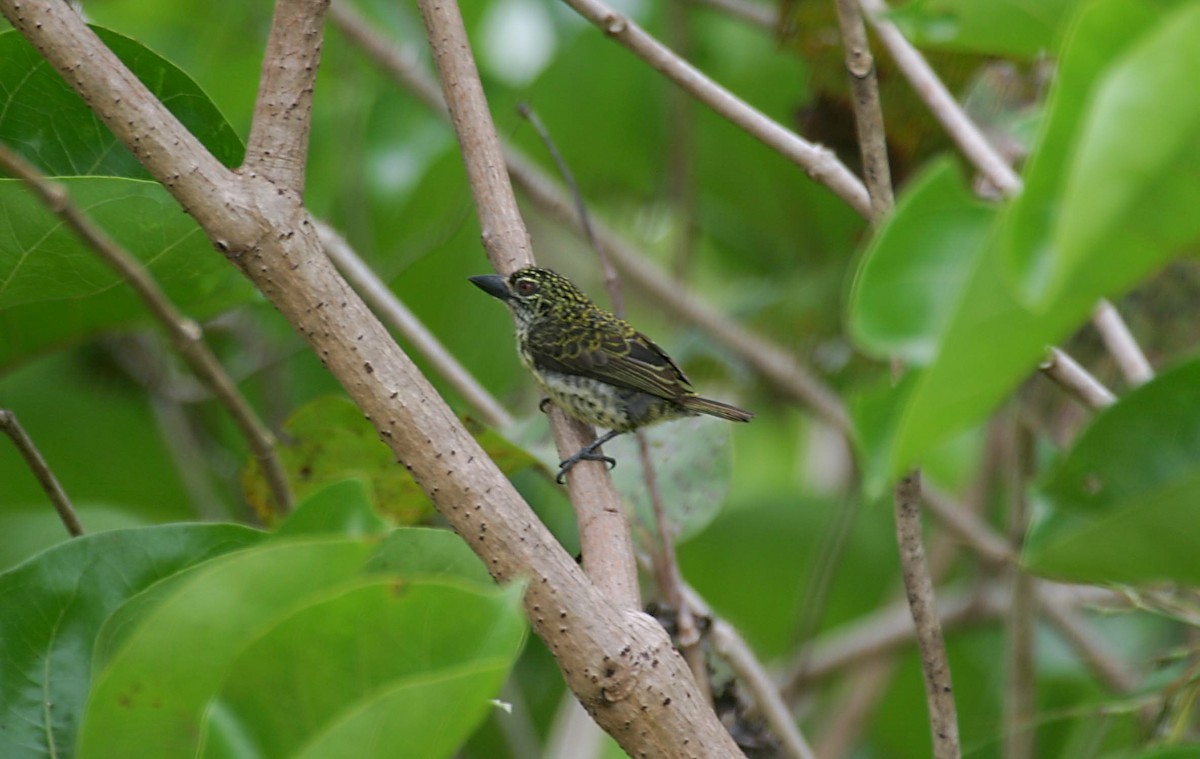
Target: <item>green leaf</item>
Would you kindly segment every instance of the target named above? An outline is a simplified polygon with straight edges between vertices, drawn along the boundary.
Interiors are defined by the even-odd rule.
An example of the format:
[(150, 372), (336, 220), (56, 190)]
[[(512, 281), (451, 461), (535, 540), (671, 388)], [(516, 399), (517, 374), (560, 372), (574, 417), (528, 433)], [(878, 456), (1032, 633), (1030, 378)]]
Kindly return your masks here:
[[(372, 498), (379, 510), (401, 524), (416, 524), (435, 514), (435, 507), (408, 472), (398, 464), (395, 455), (355, 404), (343, 396), (325, 396), (309, 403), (294, 413), (283, 425), (285, 444), (280, 447), (280, 457), (297, 498), (302, 499), (331, 483), (358, 476), (370, 484)], [(535, 459), (496, 433), (468, 420), (466, 425), (506, 474), (537, 464)], [(242, 477), (247, 499), (266, 520), (271, 516), (267, 484), (255, 459), (250, 459)]]
[[(17, 180), (0, 181), (0, 367), (53, 346), (81, 339), (102, 330), (148, 320), (144, 306), (122, 279)], [(214, 252), (200, 228), (157, 183), (119, 178), (79, 178), (59, 180), (80, 209), (143, 263), (176, 307), (200, 319), (252, 298), (254, 290), (238, 272)]]
[(409, 576), (436, 577), (453, 577), (490, 585), (492, 581), (482, 560), (472, 551), (458, 534), (446, 529), (408, 527), (393, 530), (374, 553), (366, 565), (368, 571)]
[(257, 756), (352, 757), (391, 757), (400, 754), (417, 757), (451, 756), (486, 713), (523, 641), (525, 626), (520, 610), (521, 587), (481, 589), (439, 581), (400, 581), (388, 579), (341, 591), (301, 608), (245, 649), (228, 670), (232, 673), (218, 693), (217, 718), (209, 723), (210, 745), (203, 755), (213, 757), (230, 755), (213, 747), (235, 741), (219, 736), (236, 735), (236, 742), (249, 742)]
[(101, 624), (122, 602), (155, 582), (209, 558), (253, 544), (263, 538), (263, 533), (236, 525), (190, 524), (147, 527), (92, 534), (65, 542), (0, 575), (0, 636), (5, 654), (0, 661), (0, 755), (11, 758), (72, 755), (90, 679), (93, 644)]
[[(647, 438), (657, 486), (673, 540), (684, 540), (702, 531), (719, 512), (727, 494), (733, 467), (732, 424), (699, 416), (643, 429)], [(652, 533), (657, 534), (653, 504), (646, 482), (637, 439), (635, 435), (623, 435), (605, 446), (621, 464), (611, 474), (619, 492), (632, 507), (640, 522)]]
[(1200, 359), (1194, 359), (1139, 387), (1099, 415), (1053, 471), (1040, 491), (1050, 513), (1034, 526), (1026, 546), (1025, 562), (1034, 570), (1086, 582), (1134, 582), (1165, 578), (1190, 583), (1200, 583), (1200, 572), (1195, 559), (1195, 535), (1200, 534), (1200, 411), (1195, 402), (1196, 387), (1200, 387)]
[[(0, 35), (0, 141), (10, 144), (50, 176), (104, 176), (149, 179), (149, 174), (81, 99), (20, 33), (10, 30)], [(244, 151), (242, 143), (216, 107), (190, 77), (140, 43), (107, 29), (92, 27), (99, 37), (206, 148), (228, 167), (240, 165)]]
[(880, 435), (873, 438), (888, 447), (870, 457), (884, 467), (882, 477), (890, 481), (919, 462), (922, 457), (954, 434), (974, 426), (1026, 377), (1035, 370), (1047, 347), (1060, 341), (1088, 317), (1096, 301), (1087, 294), (1058, 302), (1053, 309), (1042, 313), (1030, 310), (1020, 301), (1004, 274), (1004, 264), (994, 245), (989, 247), (980, 259), (964, 287), (962, 297), (948, 325), (936, 358), (927, 367), (915, 371), (911, 380), (900, 384), (886, 404), (895, 436)]
[(1200, 152), (1200, 98), (1184, 95), (1194, 89), (1194, 72), (1200, 69), (1200, 5), (1191, 2), (1166, 17), (1111, 66), (1097, 86), (1084, 123), (1064, 185), (1060, 215), (1053, 238), (1046, 303), (1066, 288), (1104, 295), (1122, 292), (1167, 261), (1184, 247), (1200, 240), (1200, 218), (1193, 211), (1200, 206)]
[(935, 354), (948, 321), (963, 292), (963, 286), (984, 247), (985, 239), (996, 209), (975, 199), (965, 186), (955, 161), (944, 159), (935, 163), (909, 184), (892, 215), (870, 243), (857, 270), (848, 305), (848, 328), (860, 348), (880, 359), (899, 358), (913, 366), (927, 365)]
[[(1089, 119), (1088, 107), (1107, 70), (1161, 18), (1154, 5), (1133, 0), (1099, 0), (1085, 5), (1074, 20), (1063, 46), (1042, 125), (1042, 131), (1026, 166), (1024, 190), (1008, 210), (999, 232), (999, 243), (1006, 258), (1006, 275), (1017, 279), (1022, 299), (1034, 304), (1046, 297), (1050, 279), (1058, 274), (1052, 241), (1068, 176), (1068, 168), (1080, 143), (1080, 135)], [(1140, 150), (1132, 145), (1122, 149)]]
[(288, 536), (332, 533), (358, 537), (383, 533), (387, 528), (386, 522), (376, 513), (372, 503), (368, 484), (359, 478), (349, 478), (329, 485), (315, 491), (298, 504), (296, 508), (274, 533), (278, 536)]
[[(407, 471), (397, 463), (395, 455), (379, 438), (377, 431), (364, 417), (361, 410), (344, 396), (325, 396), (309, 403), (294, 413), (284, 424), (282, 439), (286, 442), (278, 450), (296, 499), (302, 500), (331, 483), (357, 476), (370, 483), (374, 503), (384, 512), (403, 524), (417, 523), (434, 513), (434, 507)], [(270, 515), (270, 502), (267, 486), (256, 461), (251, 458), (243, 478), (247, 499), (261, 514)]]
[[(112, 756), (134, 744), (143, 756), (192, 756), (201, 733), (203, 709), (229, 672), (230, 665), (247, 645), (309, 599), (360, 574), (371, 549), (367, 543), (348, 540), (275, 541), (210, 561), (170, 579), (170, 594), (158, 593), (153, 604), (141, 604), (136, 617), (116, 615), (102, 632), (107, 641), (104, 652), (97, 650), (96, 674), (79, 738), (78, 757)], [(107, 629), (119, 625), (117, 634)]]
[(917, 46), (981, 54), (1033, 58), (1049, 51), (1079, 0), (994, 0), (987, 2), (972, 0), (913, 0), (889, 13), (889, 18), (897, 23)]

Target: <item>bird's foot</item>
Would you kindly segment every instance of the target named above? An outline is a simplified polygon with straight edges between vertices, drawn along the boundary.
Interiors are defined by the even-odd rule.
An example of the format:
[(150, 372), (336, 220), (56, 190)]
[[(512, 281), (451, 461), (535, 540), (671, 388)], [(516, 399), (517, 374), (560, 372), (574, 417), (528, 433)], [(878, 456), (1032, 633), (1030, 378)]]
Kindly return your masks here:
[(539, 403), (538, 407), (540, 412), (544, 413), (548, 413), (548, 406), (554, 401), (549, 397), (544, 397)]
[(616, 460), (612, 458), (599, 453), (594, 452), (594, 446), (588, 446), (578, 452), (560, 463), (560, 468), (556, 478), (556, 484), (564, 484), (564, 479), (569, 470), (581, 461), (600, 461), (608, 464), (610, 470), (616, 467)]

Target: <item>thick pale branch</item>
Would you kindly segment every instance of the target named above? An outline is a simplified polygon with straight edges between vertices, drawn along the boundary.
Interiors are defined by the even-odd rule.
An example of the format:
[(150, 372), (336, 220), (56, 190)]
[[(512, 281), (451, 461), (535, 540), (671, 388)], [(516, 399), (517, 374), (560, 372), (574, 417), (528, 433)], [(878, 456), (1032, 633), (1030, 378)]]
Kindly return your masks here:
[(264, 56), (258, 92), (243, 170), (260, 175), (299, 198), (303, 195), (314, 85), (321, 53), (323, 19), (329, 0), (278, 0)]
[(656, 40), (630, 19), (598, 0), (564, 0), (570, 7), (672, 81), (719, 114), (805, 170), (810, 177), (828, 187), (863, 217), (870, 217), (870, 201), (865, 187), (836, 157), (828, 148), (808, 142), (770, 118), (715, 82)]
[(466, 401), (480, 414), (488, 425), (501, 428), (512, 425), (513, 419), (503, 407), (396, 296), (335, 230), (323, 222), (315, 223), (326, 253), (338, 269), (371, 306), (381, 319), (410, 343), (455, 390)]

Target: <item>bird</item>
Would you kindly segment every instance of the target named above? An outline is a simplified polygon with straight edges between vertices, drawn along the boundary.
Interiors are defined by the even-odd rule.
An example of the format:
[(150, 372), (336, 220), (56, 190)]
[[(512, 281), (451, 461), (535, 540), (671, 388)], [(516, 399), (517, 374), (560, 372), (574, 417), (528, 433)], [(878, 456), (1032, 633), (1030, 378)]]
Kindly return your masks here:
[(519, 358), (548, 396), (547, 400), (557, 404), (569, 417), (609, 431), (561, 462), (556, 480), (560, 485), (572, 466), (583, 460), (601, 461), (614, 468), (616, 460), (597, 452), (602, 445), (618, 435), (663, 421), (703, 414), (731, 421), (748, 422), (755, 414), (729, 404), (699, 396), (684, 373), (665, 351), (626, 321), (598, 306), (567, 278), (547, 268), (525, 267), (512, 272), (507, 278), (497, 275), (475, 275), (468, 279), (486, 293), (504, 302), (514, 317)]

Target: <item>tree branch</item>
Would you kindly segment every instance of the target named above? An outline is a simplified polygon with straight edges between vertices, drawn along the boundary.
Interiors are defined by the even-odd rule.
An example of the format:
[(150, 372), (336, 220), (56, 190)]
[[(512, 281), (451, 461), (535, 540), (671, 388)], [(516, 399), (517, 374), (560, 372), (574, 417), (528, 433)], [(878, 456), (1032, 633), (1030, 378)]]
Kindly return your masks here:
[(920, 513), (921, 488), (919, 472), (912, 472), (897, 483), (894, 500), (896, 529), (902, 572), (910, 609), (915, 627), (927, 694), (934, 755), (937, 759), (951, 759), (961, 756), (961, 751), (949, 664), (931, 580), (928, 572), (922, 543)]
[[(443, 93), (457, 135), (480, 222), (484, 246), (495, 269), (503, 275), (534, 263), (530, 240), (518, 210), (497, 137), (457, 4), (452, 0), (421, 0), (419, 4), (442, 81)], [(636, 562), (623, 507), (603, 462), (591, 461), (578, 464), (568, 476), (568, 490), (577, 513), (585, 565), (592, 579), (615, 603), (629, 610), (642, 608), (636, 577)], [(560, 456), (566, 458), (595, 438), (591, 428), (555, 411), (549, 415)]]
[(865, 25), (856, 0), (835, 0), (836, 9), (844, 47), (846, 68), (849, 75), (857, 133), (863, 165), (863, 172), (871, 203), (869, 220), (873, 226), (877, 226), (894, 205), (894, 201), (883, 116), (879, 95), (875, 64), (868, 42)]
[(1148, 360), (1113, 304), (1106, 299), (1101, 299), (1093, 313), (1092, 322), (1109, 352), (1113, 357), (1125, 378), (1133, 386), (1144, 384), (1154, 378), (1154, 372)]
[(257, 173), (300, 199), (303, 195), (314, 84), (322, 47), (324, 14), (330, 0), (279, 0), (275, 5), (275, 11), (265, 53), (243, 170), (250, 174)]
[(7, 434), (50, 500), (64, 526), (72, 537), (80, 537), (85, 531), (71, 502), (47, 463), (12, 411), (0, 409), (0, 430)]
[(1019, 192), (1022, 185), (1020, 178), (991, 145), (942, 82), (922, 55), (886, 17), (889, 8), (884, 0), (859, 0), (860, 5), (895, 63), (962, 153), (1003, 195), (1010, 196)]

